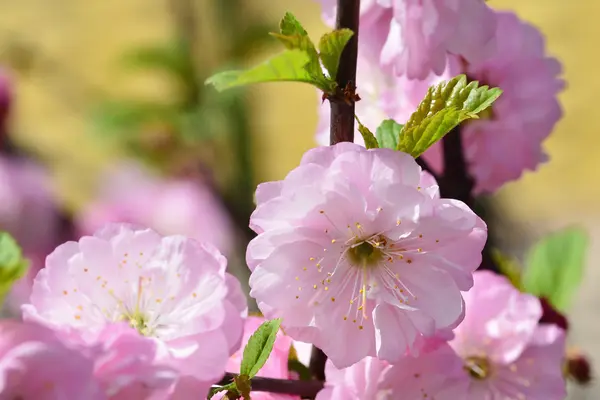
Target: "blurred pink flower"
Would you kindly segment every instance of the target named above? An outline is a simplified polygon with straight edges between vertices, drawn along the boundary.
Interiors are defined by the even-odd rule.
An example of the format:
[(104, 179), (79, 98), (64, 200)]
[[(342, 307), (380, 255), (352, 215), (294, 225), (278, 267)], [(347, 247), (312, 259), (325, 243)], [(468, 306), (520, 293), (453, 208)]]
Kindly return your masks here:
[(185, 399), (185, 393), (194, 391), (197, 398), (223, 375), (228, 358), (239, 348), (243, 331), (243, 318), (247, 312), (245, 299), (238, 281), (225, 272), (227, 260), (211, 245), (200, 243), (182, 236), (163, 237), (149, 229), (137, 229), (125, 224), (108, 225), (93, 236), (84, 236), (77, 242), (68, 242), (60, 246), (47, 258), (46, 267), (40, 271), (34, 282), (30, 304), (22, 306), (24, 318), (37, 321), (67, 333), (76, 332), (91, 343), (108, 324), (125, 320), (142, 335), (152, 338), (158, 347), (160, 364), (172, 367), (182, 375), (173, 395)]
[(57, 244), (58, 226), (59, 221), (54, 197), (51, 191), (50, 178), (40, 166), (31, 161), (25, 159), (9, 157), (0, 157), (0, 230), (9, 232), (22, 248), (25, 256), (31, 260), (30, 268), (26, 276), (16, 282), (7, 300), (7, 307), (17, 309), (29, 298), (32, 282), (39, 269), (43, 267), (44, 259)]
[[(405, 75), (410, 79), (424, 79), (432, 73), (439, 75), (443, 73), (448, 55), (453, 54), (461, 57), (470, 62), (476, 62), (484, 58), (494, 49), (496, 20), (494, 12), (481, 0), (368, 0), (361, 3), (360, 18), (360, 52), (370, 58), (378, 59), (382, 66), (399, 75)], [(334, 0), (322, 0), (325, 21), (333, 26), (336, 9)]]
[(10, 320), (3, 320), (0, 324), (0, 391), (2, 399), (69, 400), (101, 400), (106, 398), (100, 389), (93, 376), (93, 361), (80, 352), (65, 346), (55, 335), (52, 331), (36, 324), (19, 322)]
[(464, 309), (460, 290), (468, 290), (472, 284), (472, 273), (479, 265), (487, 234), (485, 223), (461, 202), (440, 198), (430, 176), (421, 176), (421, 169), (410, 155), (386, 149), (368, 150), (351, 142), (308, 150), (298, 167), (283, 180), (259, 185), (256, 192), (257, 206), (249, 224), (259, 235), (248, 245), (247, 262), (253, 272), (250, 279), (251, 293), (267, 318), (282, 317), (286, 333), (296, 340), (313, 343), (322, 349), (338, 368), (346, 367), (367, 356), (376, 356), (393, 362), (413, 350), (418, 336), (432, 337), (441, 329), (454, 328), (462, 318)]
[(382, 400), (399, 398), (412, 399), (413, 397), (403, 394), (399, 397), (393, 397), (390, 389), (391, 385), (385, 381), (385, 376), (390, 367), (387, 362), (371, 357), (367, 357), (349, 367), (344, 369), (337, 369), (331, 361), (327, 362), (325, 371), (326, 373), (326, 381), (325, 388), (318, 393), (316, 400), (361, 400), (365, 399)]
[[(272, 352), (264, 366), (263, 366), (256, 376), (283, 379), (292, 379), (288, 370), (288, 362), (292, 339), (280, 330), (277, 335)], [(226, 370), (232, 372), (239, 372), (244, 349), (250, 337), (266, 319), (259, 317), (250, 316), (245, 320), (244, 333), (241, 349), (231, 356), (227, 365)], [(252, 392), (252, 399), (259, 400), (288, 400), (299, 399), (299, 397), (265, 392)]]
[(150, 227), (165, 235), (184, 235), (202, 242), (208, 242), (214, 245), (224, 254), (228, 254), (232, 249), (234, 239), (230, 220), (227, 213), (208, 187), (199, 182), (190, 179), (164, 178), (154, 176), (140, 165), (132, 163), (122, 165), (106, 173), (98, 198), (86, 206), (79, 214), (76, 222), (82, 234), (91, 234), (109, 222), (127, 222)]
[(475, 282), (474, 287), (464, 295), (467, 312), (464, 320), (455, 330), (455, 338), (445, 345), (416, 359), (406, 358), (393, 366), (388, 375), (391, 382), (395, 382), (397, 390), (417, 387), (430, 397), (439, 400), (452, 400), (459, 399), (474, 400), (507, 398), (541, 400), (560, 400), (566, 397), (565, 383), (562, 370), (565, 353), (564, 331), (554, 325), (538, 325), (541, 309), (539, 300), (534, 296), (519, 292), (506, 278), (487, 271), (479, 271), (474, 274)]

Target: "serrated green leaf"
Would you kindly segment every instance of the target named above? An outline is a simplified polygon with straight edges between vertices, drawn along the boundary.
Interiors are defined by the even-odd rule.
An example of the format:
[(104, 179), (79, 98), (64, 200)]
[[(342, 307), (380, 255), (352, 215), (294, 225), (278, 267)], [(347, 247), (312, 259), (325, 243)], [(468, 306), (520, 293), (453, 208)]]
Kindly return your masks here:
[(308, 56), (308, 61), (304, 67), (311, 77), (317, 81), (325, 81), (327, 80), (322, 71), (319, 62), (319, 57), (314, 45), (308, 36), (296, 34), (292, 35), (286, 35), (274, 33), (269, 34), (277, 39), (289, 50), (303, 50)]
[(388, 119), (383, 121), (377, 129), (376, 132), (377, 139), (380, 148), (387, 148), (396, 150), (398, 147), (398, 143), (401, 131), (402, 131), (403, 125), (398, 123), (392, 119)]
[(424, 99), (408, 120), (404, 126), (398, 146), (398, 150), (404, 151), (416, 157), (420, 155), (462, 121), (473, 118), (478, 118), (477, 114), (491, 105), (501, 95), (501, 90), (496, 88), (490, 89), (486, 86), (478, 87), (478, 82), (475, 81), (468, 83), (465, 75), (460, 75), (446, 82), (442, 82), (435, 86), (430, 87)]
[(496, 87), (491, 89), (486, 86), (478, 87), (478, 81), (473, 81), (467, 84), (467, 79), (465, 75), (458, 75), (450, 80), (442, 82), (428, 89), (426, 96), (417, 109), (411, 116), (404, 126), (406, 130), (418, 124), (426, 118), (448, 107), (454, 107), (459, 110), (466, 111), (473, 114), (472, 118), (476, 118), (475, 114), (479, 113), (488, 107), (501, 95), (502, 91)]
[(331, 79), (336, 80), (340, 57), (343, 50), (348, 42), (353, 37), (353, 32), (349, 29), (340, 29), (325, 34), (320, 38), (319, 45), (320, 58)]
[(472, 114), (463, 110), (459, 110), (454, 107), (449, 107), (435, 113), (420, 121), (420, 123), (409, 128), (405, 125), (402, 131), (397, 148), (397, 150), (410, 154), (416, 158), (426, 151), (429, 147), (439, 140), (455, 127), (461, 122), (467, 119), (472, 118)]
[(367, 127), (362, 124), (357, 116), (355, 116), (355, 118), (358, 124), (358, 129), (362, 136), (365, 144), (365, 147), (368, 149), (375, 148), (379, 148), (378, 142), (373, 134)]
[(307, 32), (301, 24), (291, 12), (286, 12), (286, 13), (280, 22), (280, 33), (283, 35), (296, 35), (307, 36)]
[(216, 74), (206, 80), (206, 84), (212, 85), (219, 91), (221, 91), (235, 87), (257, 83), (290, 81), (288, 82), (302, 82), (311, 84), (323, 90), (331, 89), (321, 82), (312, 77), (304, 67), (309, 60), (308, 54), (301, 50), (286, 50), (263, 63), (255, 67), (248, 70), (232, 71), (227, 71)]
[(546, 297), (554, 308), (562, 312), (567, 311), (573, 295), (580, 284), (582, 278), (586, 252), (589, 240), (586, 232), (579, 228), (571, 227), (544, 237), (530, 249), (526, 258), (526, 266), (523, 276), (523, 286), (526, 291), (540, 297)]
[(240, 375), (246, 375), (251, 378), (254, 377), (266, 362), (272, 350), (281, 322), (281, 318), (263, 322), (250, 338), (244, 350), (240, 370)]

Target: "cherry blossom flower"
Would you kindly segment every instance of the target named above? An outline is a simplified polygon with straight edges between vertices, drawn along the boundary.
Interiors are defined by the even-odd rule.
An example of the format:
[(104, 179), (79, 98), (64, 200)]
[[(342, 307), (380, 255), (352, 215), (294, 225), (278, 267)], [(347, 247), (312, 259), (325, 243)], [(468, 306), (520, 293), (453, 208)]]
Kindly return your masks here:
[(150, 227), (165, 235), (181, 234), (202, 242), (210, 242), (226, 255), (232, 250), (233, 236), (231, 222), (226, 212), (210, 190), (199, 182), (191, 179), (164, 179), (154, 176), (140, 165), (128, 163), (111, 170), (105, 175), (98, 198), (83, 209), (75, 220), (82, 234), (91, 234), (106, 224), (112, 222), (127, 222)]
[(56, 245), (59, 221), (54, 197), (51, 191), (50, 178), (42, 168), (31, 161), (19, 158), (9, 157), (0, 157), (0, 230), (7, 231), (12, 235), (22, 248), (25, 256), (30, 260), (29, 270), (26, 276), (15, 283), (7, 300), (7, 306), (11, 309), (18, 309), (29, 297), (33, 280), (39, 269), (43, 267), (44, 258)]
[[(365, 399), (382, 400), (397, 398), (400, 397), (392, 397), (391, 384), (386, 381), (386, 373), (391, 369), (387, 362), (371, 357), (367, 357), (346, 369), (338, 370), (331, 361), (327, 361), (325, 370), (326, 376), (326, 381), (325, 388), (318, 393), (316, 400), (361, 400)], [(413, 397), (403, 395), (402, 398), (409, 399)]]
[[(360, 13), (361, 38), (359, 51), (368, 57), (378, 59), (382, 67), (399, 75), (405, 75), (410, 79), (424, 79), (431, 73), (439, 75), (443, 73), (448, 55), (453, 54), (461, 57), (469, 62), (476, 62), (484, 58), (494, 49), (496, 20), (494, 12), (481, 0), (371, 0), (362, 2)], [(322, 0), (325, 20), (331, 25), (335, 14), (335, 0)]]
[[(464, 321), (455, 329), (455, 337), (449, 344), (416, 359), (406, 358), (395, 364), (389, 374), (389, 379), (397, 384), (397, 388), (416, 387), (430, 397), (440, 400), (466, 399), (472, 400), (508, 398), (515, 399), (560, 400), (566, 397), (565, 384), (562, 370), (565, 352), (564, 331), (554, 325), (539, 325), (538, 321), (542, 311), (539, 300), (534, 296), (519, 292), (506, 278), (487, 271), (477, 271), (475, 275), (475, 285), (465, 296), (467, 311)], [(432, 379), (437, 372), (439, 379)]]
[(37, 324), (25, 323), (9, 320), (3, 320), (0, 324), (0, 391), (2, 399), (45, 400), (53, 400), (57, 399), (74, 400), (88, 399), (93, 400), (101, 400), (106, 398), (94, 378), (93, 374), (94, 362), (79, 351), (69, 348), (50, 330)]
[(346, 367), (367, 356), (376, 356), (391, 361), (397, 360), (407, 352), (417, 350), (415, 344), (420, 336), (433, 337), (440, 329), (452, 329), (461, 321), (464, 309), (460, 290), (468, 290), (472, 284), (472, 273), (481, 263), (481, 253), (487, 234), (485, 223), (460, 201), (441, 199), (431, 176), (422, 176), (420, 168), (409, 155), (387, 149), (367, 149), (350, 142), (309, 150), (295, 169), (282, 181), (263, 184), (256, 189), (257, 206), (249, 224), (259, 235), (248, 245), (247, 262), (253, 272), (250, 279), (251, 295), (257, 299), (260, 308), (267, 318), (282, 317), (285, 331), (296, 340), (313, 343), (322, 349), (338, 368)]
[(25, 319), (38, 321), (65, 333), (76, 333), (91, 344), (108, 323), (125, 321), (141, 335), (151, 338), (157, 343), (160, 363), (178, 371), (182, 375), (173, 391), (173, 397), (186, 399), (186, 394), (194, 391), (197, 398), (223, 375), (228, 358), (239, 348), (242, 337), (246, 303), (239, 282), (225, 271), (227, 261), (213, 246), (180, 236), (163, 237), (149, 229), (136, 228), (123, 224), (110, 225), (91, 236), (84, 236), (77, 242), (68, 242), (60, 246), (47, 258), (46, 267), (40, 271), (34, 282), (30, 304), (22, 306)]
[[(101, 385), (108, 398), (112, 400), (138, 400), (149, 399), (156, 400), (169, 398), (174, 385), (176, 385), (179, 373), (173, 368), (161, 362), (158, 342), (140, 335), (125, 323), (108, 324), (92, 341), (92, 345), (81, 343), (80, 351), (94, 360), (94, 376)], [(77, 339), (70, 335), (71, 342), (77, 343)]]
[(548, 159), (541, 147), (542, 141), (547, 138), (562, 115), (557, 95), (564, 88), (564, 82), (558, 77), (561, 72), (561, 66), (557, 59), (546, 56), (543, 36), (538, 29), (520, 20), (512, 13), (498, 13), (497, 48), (493, 55), (482, 62), (469, 64), (465, 72), (471, 79), (478, 80), (483, 84), (501, 88), (504, 92), (488, 112), (488, 117), (469, 122), (464, 126), (463, 135), (465, 157), (469, 165), (469, 170), (475, 181), (475, 191), (480, 192), (493, 192), (507, 182), (518, 179), (525, 170), (535, 170), (539, 164)]
[[(288, 361), (292, 344), (292, 339), (279, 330), (271, 353), (265, 364), (258, 372), (256, 376), (283, 379), (291, 379), (292, 377), (288, 369)], [(225, 370), (235, 372), (239, 371), (243, 354), (243, 351), (251, 336), (265, 320), (263, 317), (250, 316), (245, 320), (244, 333), (241, 349), (231, 356)], [(300, 399), (296, 396), (271, 393), (267, 392), (252, 392), (252, 399), (261, 400), (287, 400)]]

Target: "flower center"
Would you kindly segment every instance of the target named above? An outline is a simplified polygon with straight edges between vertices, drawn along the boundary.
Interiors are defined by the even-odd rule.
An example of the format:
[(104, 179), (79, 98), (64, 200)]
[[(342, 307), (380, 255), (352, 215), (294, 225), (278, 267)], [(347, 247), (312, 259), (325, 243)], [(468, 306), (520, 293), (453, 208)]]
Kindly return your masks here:
[(138, 311), (134, 311), (134, 312), (128, 315), (123, 315), (124, 319), (128, 321), (130, 326), (138, 331), (141, 335), (146, 336), (151, 336), (153, 332), (152, 331), (148, 324), (148, 318), (142, 313)]
[(369, 242), (364, 241), (354, 244), (348, 251), (348, 256), (353, 265), (364, 267), (374, 267), (378, 265), (382, 258), (382, 252), (380, 249)]
[(486, 379), (490, 375), (491, 371), (491, 365), (489, 361), (486, 357), (474, 356), (465, 359), (464, 369), (468, 372), (471, 377), (475, 379), (480, 380)]

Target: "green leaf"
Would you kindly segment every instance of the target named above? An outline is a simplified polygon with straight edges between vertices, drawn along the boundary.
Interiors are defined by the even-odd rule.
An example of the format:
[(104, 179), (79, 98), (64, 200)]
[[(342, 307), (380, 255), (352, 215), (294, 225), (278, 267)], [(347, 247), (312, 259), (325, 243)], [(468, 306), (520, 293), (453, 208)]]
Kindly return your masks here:
[(406, 153), (410, 154), (415, 158), (419, 156), (461, 122), (467, 119), (471, 118), (471, 114), (463, 110), (459, 110), (455, 107), (449, 107), (441, 110), (431, 115), (420, 121), (418, 125), (414, 125), (409, 128), (405, 125), (401, 133), (397, 149)]
[(330, 88), (310, 75), (304, 67), (310, 59), (304, 51), (298, 50), (288, 50), (275, 56), (262, 64), (248, 70), (240, 71), (227, 71), (219, 73), (207, 79), (205, 83), (213, 85), (219, 92), (231, 88), (250, 84), (268, 82), (281, 82), (285, 81), (309, 83), (323, 90), (330, 90)]
[(286, 12), (279, 25), (281, 34), (287, 36), (291, 35), (295, 35), (308, 36), (307, 32), (293, 14)]
[(250, 338), (244, 350), (240, 370), (240, 375), (246, 375), (251, 378), (254, 377), (266, 362), (271, 352), (281, 323), (281, 319), (274, 319), (263, 323)]
[(357, 116), (355, 116), (355, 118), (358, 124), (358, 129), (362, 136), (366, 147), (368, 149), (375, 148), (379, 148), (378, 142), (373, 134), (367, 127), (362, 124)]
[(404, 126), (398, 146), (398, 150), (404, 151), (416, 157), (420, 155), (462, 121), (473, 118), (478, 118), (477, 114), (489, 107), (502, 93), (501, 89), (484, 86), (479, 87), (477, 81), (467, 83), (466, 75), (460, 75), (448, 81), (429, 88), (427, 94), (417, 109), (408, 120)]
[(523, 286), (526, 291), (540, 297), (546, 297), (551, 304), (559, 311), (564, 312), (568, 309), (573, 295), (581, 282), (585, 260), (585, 256), (589, 241), (586, 232), (579, 228), (571, 227), (544, 237), (535, 245), (531, 248), (526, 258), (526, 266), (523, 276)]
[(353, 35), (353, 32), (349, 29), (340, 29), (324, 34), (320, 39), (319, 44), (320, 58), (324, 66), (328, 72), (331, 79), (335, 80), (336, 78), (341, 54), (346, 45)]
[(383, 121), (377, 129), (376, 132), (377, 139), (380, 148), (385, 148), (397, 150), (400, 133), (404, 125), (398, 123), (392, 119), (388, 119)]
[(11, 235), (6, 232), (0, 232), (0, 297), (4, 298), (6, 294), (11, 288), (15, 281), (21, 278), (26, 272), (29, 264), (27, 260), (23, 258), (21, 249)]
[(270, 33), (270, 35), (276, 38), (289, 50), (303, 50), (308, 56), (308, 61), (304, 66), (304, 68), (315, 81), (327, 81), (327, 80), (322, 71), (319, 62), (319, 57), (314, 45), (308, 36), (295, 34), (296, 35), (285, 35), (274, 33)]

